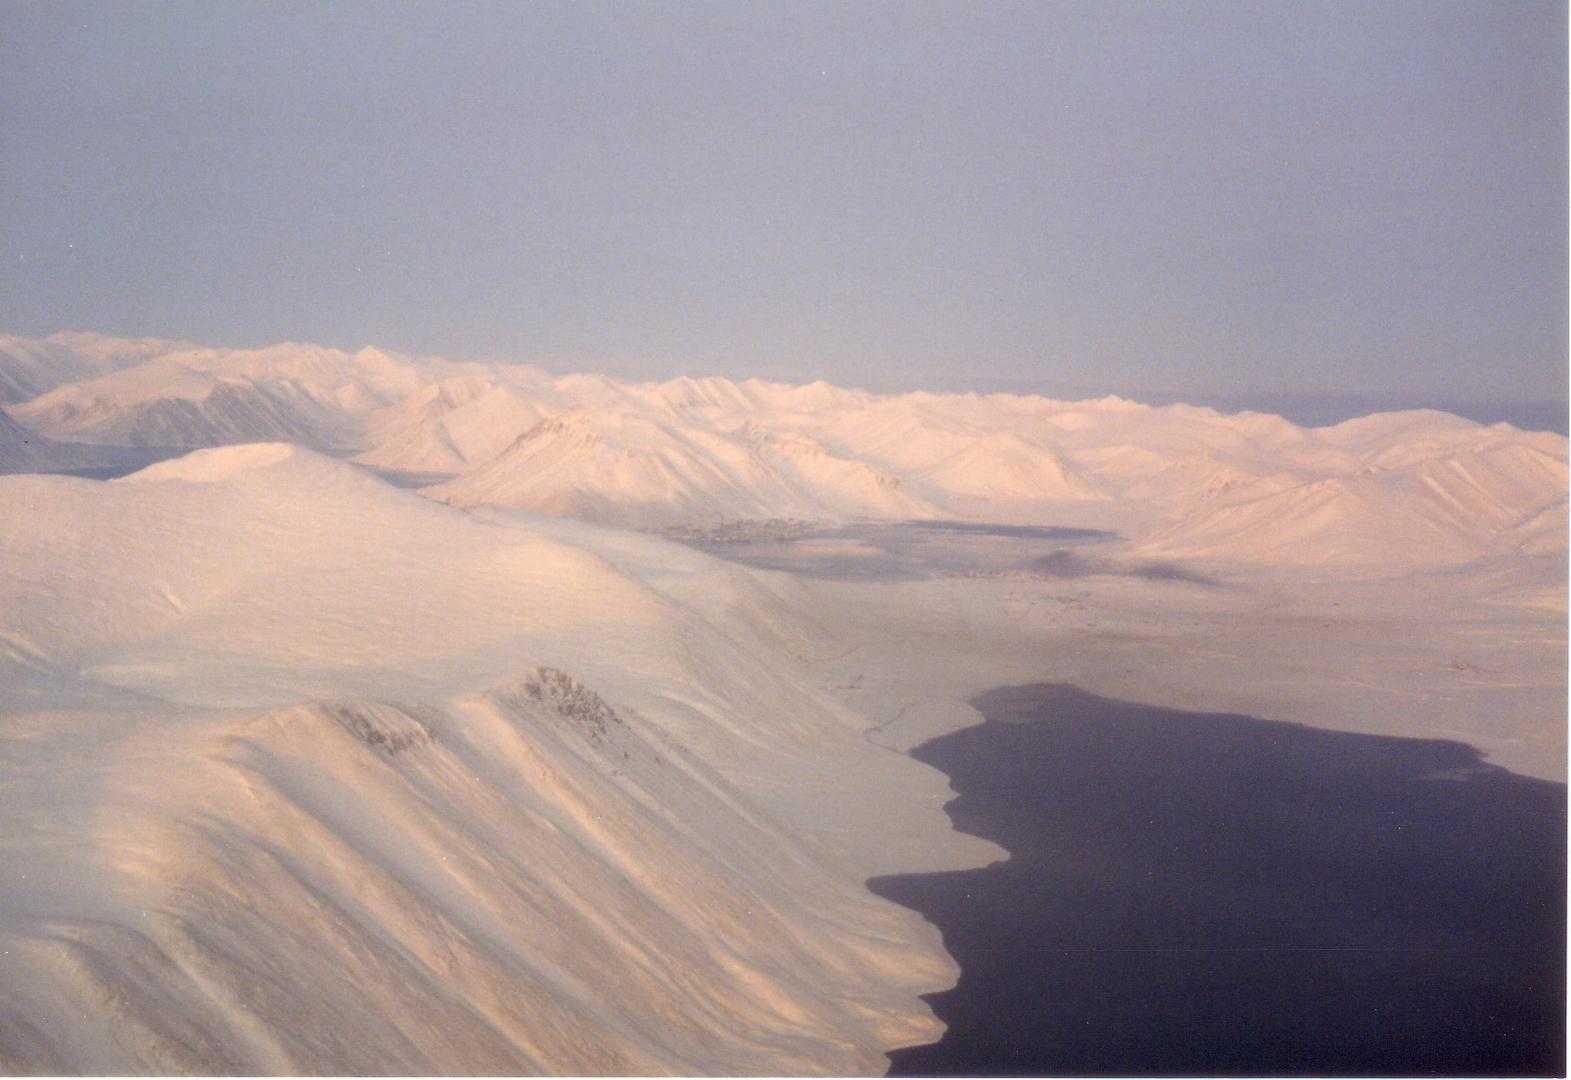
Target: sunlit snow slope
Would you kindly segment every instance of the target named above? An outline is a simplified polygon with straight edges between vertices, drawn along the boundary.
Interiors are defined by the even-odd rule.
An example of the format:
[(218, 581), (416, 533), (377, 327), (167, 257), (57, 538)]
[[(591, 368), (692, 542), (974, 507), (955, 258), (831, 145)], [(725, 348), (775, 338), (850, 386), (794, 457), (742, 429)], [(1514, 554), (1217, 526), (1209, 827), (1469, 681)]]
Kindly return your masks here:
[(110, 483), (40, 475), (0, 477), (0, 802), (7, 807), (0, 885), (0, 1070), (103, 1073), (859, 1073), (882, 1070), (886, 1048), (934, 1038), (936, 1024), (917, 996), (953, 978), (930, 927), (863, 890), (861, 868), (796, 829), (766, 790), (839, 761), (891, 796), (941, 801), (941, 777), (862, 741), (859, 721), (813, 691), (794, 654), (815, 635), (783, 588), (674, 544), (567, 523), (478, 518), (383, 484), (356, 467), (281, 443), (203, 450)]

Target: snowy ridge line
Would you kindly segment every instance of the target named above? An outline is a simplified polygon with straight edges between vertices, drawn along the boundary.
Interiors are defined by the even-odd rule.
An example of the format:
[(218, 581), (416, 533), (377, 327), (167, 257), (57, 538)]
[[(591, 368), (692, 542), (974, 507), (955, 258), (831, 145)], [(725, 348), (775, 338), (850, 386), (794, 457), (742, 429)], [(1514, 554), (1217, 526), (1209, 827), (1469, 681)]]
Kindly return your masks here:
[[(713, 797), (620, 722), (596, 738), (579, 708), (592, 692), (556, 672), (553, 694), (571, 684), (575, 697), (484, 696), (446, 712), (367, 702), (293, 706), (241, 720), (210, 736), (185, 783), (204, 798), (148, 797), (102, 821), (97, 840), (113, 853), (112, 879), (140, 910), (132, 928), (99, 919), (16, 919), (3, 930), (5, 985), (50, 988), (0, 1000), (10, 1037), (0, 1051), (7, 1072), (42, 1067), (90, 1071), (130, 1063), (164, 1072), (527, 1072), (651, 1074), (670, 1072), (863, 1071), (880, 1066), (884, 1044), (933, 1038), (937, 1029), (882, 984), (892, 968), (911, 962), (894, 934), (902, 920), (778, 831), (718, 809)], [(926, 976), (941, 984), (945, 972), (929, 962)]]
[[(1567, 491), (1567, 439), (1556, 434), (1482, 425), (1430, 409), (1381, 414), (1320, 428), (1301, 428), (1280, 417), (1179, 405), (1150, 407), (1112, 396), (1080, 403), (1006, 394), (874, 394), (818, 382), (802, 386), (715, 377), (629, 384), (597, 375), (552, 376), (535, 368), (405, 357), (369, 348), (354, 352), (290, 343), (257, 350), (206, 349), (180, 343), (59, 334), (42, 340), (0, 336), (0, 388), (7, 388), (9, 420), (0, 424), (0, 470), (58, 471), (85, 445), (181, 449), (273, 440), (352, 454), (361, 464), (405, 476), (434, 478), (424, 493), (451, 506), (519, 509), (643, 529), (712, 528), (774, 518), (822, 521), (942, 519), (1103, 527), (1123, 533), (1133, 548), (1188, 558), (1310, 564), (1451, 564), (1555, 546), (1557, 503)], [(53, 442), (25, 447), (28, 431)]]
[(818, 635), (786, 587), (664, 540), (570, 521), (462, 513), (382, 483), (355, 466), (282, 443), (202, 450), (106, 484), (39, 474), (0, 478), (0, 662), (21, 675), (0, 683), (0, 794), (12, 808), (0, 870), (0, 1070), (93, 1073), (876, 1073), (889, 1049), (932, 1040), (939, 1027), (919, 995), (951, 985), (956, 973), (930, 926), (864, 890), (862, 864), (790, 819), (793, 792), (834, 766), (842, 793), (866, 785), (865, 803), (938, 821), (940, 775), (864, 746), (860, 720), (828, 697), (792, 651)]

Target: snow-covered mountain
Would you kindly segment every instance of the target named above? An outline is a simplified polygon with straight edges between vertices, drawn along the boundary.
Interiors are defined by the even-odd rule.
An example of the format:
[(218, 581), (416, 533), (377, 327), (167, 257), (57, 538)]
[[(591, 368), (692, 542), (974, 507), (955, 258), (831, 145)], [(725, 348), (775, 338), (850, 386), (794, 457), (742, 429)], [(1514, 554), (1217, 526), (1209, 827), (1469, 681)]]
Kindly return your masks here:
[(366, 348), (355, 353), (289, 343), (262, 350), (220, 350), (59, 334), (50, 340), (5, 339), (5, 356), (30, 358), (33, 384), (47, 384), (39, 364), (74, 378), (10, 408), (18, 422), (48, 438), (113, 445), (191, 448), (266, 439), (346, 452), (372, 468), (441, 479), (425, 492), (454, 506), (513, 508), (642, 528), (712, 526), (756, 519), (883, 520), (934, 518), (1113, 528), (1138, 550), (1184, 557), (1260, 562), (1400, 564), (1456, 562), (1555, 545), (1553, 521), (1566, 496), (1567, 440), (1424, 410), (1379, 415), (1313, 430), (1277, 417), (1180, 405), (1157, 408), (1113, 397), (1073, 403), (1020, 395), (875, 394), (818, 383), (797, 387), (754, 380), (680, 378), (663, 383), (624, 383), (598, 375), (552, 376), (532, 368), (410, 359)]
[(1453, 563), (1529, 550), (1542, 551), (1548, 538), (1542, 523), (1565, 514), (1568, 477), (1564, 447), (1543, 449), (1513, 431), (1458, 425), (1454, 417), (1442, 417), (1416, 429), (1404, 423), (1407, 440), (1349, 441), (1347, 432), (1332, 428), (1322, 436), (1324, 442), (1353, 455), (1354, 466), (1328, 476), (1311, 474), (1296, 483), (1277, 477), (1225, 485), (1170, 526), (1144, 539), (1145, 550), (1180, 556), (1217, 556), (1270, 564), (1349, 563), (1402, 566)]
[(453, 474), (496, 456), (546, 417), (546, 405), (512, 386), (481, 375), (453, 376), (423, 388), (405, 400), (373, 415), (367, 425), (366, 440), (372, 447), (356, 458), (363, 463), (392, 471), (420, 474)]
[(42, 338), (28, 338), (0, 333), (0, 405), (27, 401), (64, 384), (81, 381), (140, 364), (163, 354), (194, 348), (187, 343), (147, 338), (129, 340), (82, 332), (65, 332)]
[(896, 477), (871, 465), (834, 456), (805, 434), (773, 434), (750, 422), (724, 433), (631, 412), (594, 415), (576, 412), (541, 421), (495, 458), (451, 481), (427, 490), (432, 497), (462, 507), (486, 505), (526, 509), (641, 528), (720, 523), (747, 519), (865, 517), (905, 519), (936, 516), (935, 508), (907, 492)]
[[(1309, 430), (1262, 414), (1012, 395), (900, 394), (710, 378), (648, 383), (291, 344), (253, 351), (62, 334), (0, 341), (2, 384), (0, 482), (0, 1072), (866, 1074), (882, 1071), (888, 1049), (932, 1040), (940, 1027), (921, 998), (957, 975), (933, 928), (864, 888), (869, 875), (909, 869), (912, 850), (943, 866), (983, 863), (1000, 852), (946, 831), (944, 778), (871, 738), (873, 729), (928, 734), (966, 721), (960, 688), (1056, 651), (1069, 671), (1112, 680), (1148, 645), (1155, 683), (1202, 664), (1211, 683), (1281, 657), (1287, 645), (1211, 639), (1231, 620), (1274, 610), (1296, 577), (1334, 577), (1342, 591), (1279, 615), (1291, 627), (1329, 625), (1379, 570), (1394, 574), (1367, 597), (1462, 580), (1504, 612), (1449, 639), (1489, 653), (1402, 651), (1409, 682), (1490, 668), (1489, 682), (1446, 684), (1461, 708), (1492, 716), (1523, 626), (1563, 633), (1568, 441), (1419, 410)], [(1198, 560), (1244, 587), (1189, 591), (1195, 627), (1147, 633), (1146, 581), (1110, 573), (1091, 607), (1057, 580), (1013, 573), (920, 580), (909, 603), (861, 580), (843, 588), (742, 568), (648, 534), (647, 529), (782, 518), (983, 521), (1118, 529), (1116, 559)], [(43, 474), (115, 457), (112, 447), (198, 448), (110, 482)], [(1342, 658), (1402, 636), (1411, 622), (1346, 619)], [(910, 679), (962, 637), (966, 657), (930, 682)], [(380, 480), (374, 470), (440, 479), (417, 493)], [(1367, 698), (1373, 666), (1343, 681), (1344, 700)], [(1319, 700), (1324, 674), (1309, 664), (1302, 692)], [(1564, 685), (1528, 687), (1560, 709)], [(1163, 562), (1169, 581), (1203, 580)]]
[(11, 408), (17, 419), (48, 436), (98, 444), (187, 449), (275, 439), (321, 448), (354, 446), (367, 415), (417, 391), (424, 382), (409, 363), (369, 349), (353, 355), (334, 350), (288, 344), (261, 350), (185, 349), (161, 353), (139, 364), (59, 387)]
[(271, 443), (202, 451), (109, 483), (38, 475), (0, 478), (0, 793), (8, 809), (0, 876), (0, 1065), (6, 1072), (447, 1073), (868, 1073), (882, 1069), (884, 1049), (935, 1037), (936, 1023), (917, 995), (944, 985), (954, 969), (917, 915), (871, 896), (847, 858), (803, 838), (773, 786), (811, 787), (830, 769), (938, 807), (944, 788), (936, 774), (862, 741), (858, 720), (818, 692), (791, 652), (810, 633), (785, 587), (673, 544), (561, 522), (481, 521), (294, 446)]

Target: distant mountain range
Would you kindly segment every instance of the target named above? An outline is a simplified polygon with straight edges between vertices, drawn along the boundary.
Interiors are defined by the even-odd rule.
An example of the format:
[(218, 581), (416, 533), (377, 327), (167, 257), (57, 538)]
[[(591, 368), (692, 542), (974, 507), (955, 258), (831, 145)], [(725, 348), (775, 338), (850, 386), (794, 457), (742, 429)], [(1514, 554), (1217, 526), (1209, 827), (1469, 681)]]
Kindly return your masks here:
[(0, 383), (10, 420), (0, 423), (0, 468), (18, 472), (75, 469), (114, 446), (175, 451), (272, 440), (333, 452), (423, 486), (428, 497), (457, 506), (518, 509), (645, 529), (718, 526), (756, 520), (951, 519), (1114, 528), (1136, 549), (1170, 556), (1275, 563), (1447, 564), (1565, 547), (1568, 441), (1560, 434), (1483, 424), (1433, 410), (1397, 411), (1308, 429), (1265, 412), (1228, 414), (1184, 404), (1152, 407), (1112, 396), (1076, 402), (1009, 394), (877, 394), (819, 383), (802, 386), (715, 377), (632, 384), (594, 375), (552, 376), (535, 368), (406, 357), (368, 348), (355, 353), (291, 342), (259, 350), (216, 349), (149, 339), (130, 341), (74, 332), (41, 339), (0, 337)]

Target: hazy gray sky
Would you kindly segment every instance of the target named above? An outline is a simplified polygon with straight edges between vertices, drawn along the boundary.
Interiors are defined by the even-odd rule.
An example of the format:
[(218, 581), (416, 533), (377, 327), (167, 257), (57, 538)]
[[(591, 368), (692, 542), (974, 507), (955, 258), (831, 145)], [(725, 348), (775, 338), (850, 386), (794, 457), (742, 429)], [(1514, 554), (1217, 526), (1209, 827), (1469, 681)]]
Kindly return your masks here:
[(1178, 391), (1200, 398), (1260, 392), (1340, 392), (1428, 401), (1566, 396), (1566, 15), (1561, 3), (1109, 3), (444, 4), (35, 3), (0, 2), (0, 329), (31, 334), (69, 328), (245, 345), (289, 338), (648, 375), (714, 372), (891, 385), (1027, 384)]

